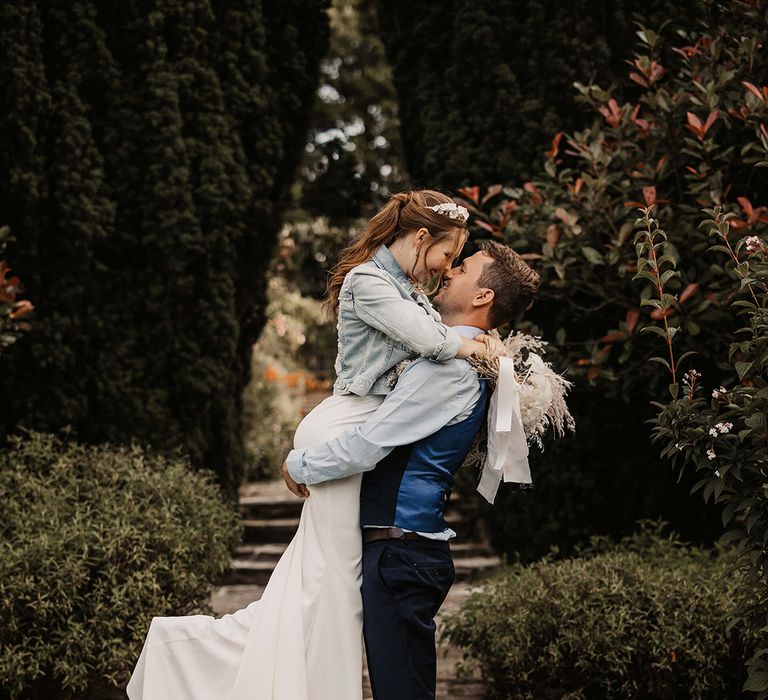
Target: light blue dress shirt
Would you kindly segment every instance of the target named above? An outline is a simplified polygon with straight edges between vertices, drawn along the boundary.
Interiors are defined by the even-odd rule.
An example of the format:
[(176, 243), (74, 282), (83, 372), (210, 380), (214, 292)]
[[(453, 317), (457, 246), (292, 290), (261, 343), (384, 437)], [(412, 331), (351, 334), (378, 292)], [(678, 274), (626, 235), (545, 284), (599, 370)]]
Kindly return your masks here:
[[(460, 422), (470, 415), (481, 395), (478, 376), (466, 360), (455, 358), (444, 363), (418, 358), (405, 368), (393, 389), (374, 413), (361, 425), (314, 447), (292, 450), (286, 459), (288, 471), (295, 482), (310, 485), (341, 478), (371, 470), (396, 447), (414, 443), (433, 434), (445, 426)], [(484, 331), (472, 326), (455, 326), (454, 330), (460, 335), (473, 339)], [(443, 540), (452, 539), (457, 534), (449, 528), (441, 533), (417, 533), (430, 539)]]
[[(341, 478), (371, 470), (396, 447), (411, 444), (433, 434), (446, 425), (451, 425), (467, 418), (479, 399), (481, 391), (477, 374), (465, 360), (453, 359), (443, 363), (418, 358), (405, 368), (395, 386), (375, 412), (361, 425), (314, 447), (290, 451), (286, 461), (289, 473), (296, 482), (310, 485)], [(456, 326), (455, 330), (462, 336), (473, 338), (485, 331), (471, 326)]]

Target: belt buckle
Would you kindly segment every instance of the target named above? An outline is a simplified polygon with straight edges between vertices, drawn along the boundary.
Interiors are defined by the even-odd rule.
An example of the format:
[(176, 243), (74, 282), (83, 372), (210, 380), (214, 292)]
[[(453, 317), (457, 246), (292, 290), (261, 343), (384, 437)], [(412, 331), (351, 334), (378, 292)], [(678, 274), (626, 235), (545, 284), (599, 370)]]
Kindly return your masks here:
[(388, 538), (392, 539), (396, 539), (400, 540), (404, 539), (406, 534), (404, 530), (398, 527), (391, 527), (387, 529)]

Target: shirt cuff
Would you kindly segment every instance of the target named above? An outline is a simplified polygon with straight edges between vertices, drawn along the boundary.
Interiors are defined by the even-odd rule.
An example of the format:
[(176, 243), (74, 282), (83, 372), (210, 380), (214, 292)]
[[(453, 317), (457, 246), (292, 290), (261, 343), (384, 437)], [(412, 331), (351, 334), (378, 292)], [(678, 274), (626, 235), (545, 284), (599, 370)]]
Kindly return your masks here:
[(462, 345), (462, 337), (454, 328), (447, 328), (445, 340), (441, 347), (433, 358), (439, 362), (445, 362), (456, 357), (460, 350)]
[(286, 466), (291, 477), (299, 484), (308, 484), (306, 465), (304, 459), (305, 449), (299, 450), (295, 449), (290, 452), (286, 458)]

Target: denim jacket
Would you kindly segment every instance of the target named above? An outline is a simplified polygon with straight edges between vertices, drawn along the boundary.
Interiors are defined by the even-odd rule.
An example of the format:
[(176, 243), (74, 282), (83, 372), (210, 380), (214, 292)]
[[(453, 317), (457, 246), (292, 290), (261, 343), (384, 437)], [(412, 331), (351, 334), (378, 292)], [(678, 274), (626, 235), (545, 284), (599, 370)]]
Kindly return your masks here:
[(339, 295), (338, 326), (338, 352), (335, 364), (337, 378), (333, 389), (335, 394), (386, 395), (392, 388), (384, 375), (402, 360), (417, 355), (443, 362), (455, 357), (461, 346), (461, 336), (454, 330), (441, 323), (439, 314), (433, 309), (426, 295), (414, 289), (386, 246), (381, 246), (370, 261), (357, 266), (347, 273)]

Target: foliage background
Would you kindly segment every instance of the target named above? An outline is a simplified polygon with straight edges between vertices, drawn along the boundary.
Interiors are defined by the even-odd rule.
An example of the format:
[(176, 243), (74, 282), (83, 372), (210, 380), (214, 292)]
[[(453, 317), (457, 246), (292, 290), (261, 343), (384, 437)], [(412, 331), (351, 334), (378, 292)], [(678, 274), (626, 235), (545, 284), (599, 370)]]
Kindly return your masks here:
[[(696, 478), (685, 473), (681, 485), (650, 444), (651, 401), (666, 393), (667, 378), (647, 358), (657, 354), (653, 337), (640, 329), (657, 323), (657, 310), (640, 304), (651, 295), (651, 283), (632, 281), (638, 268), (633, 238), (637, 204), (652, 198), (662, 207), (663, 222), (680, 257), (680, 302), (674, 309), (688, 335), (681, 350), (699, 350), (697, 365), (714, 387), (732, 374), (722, 359), (736, 327), (725, 305), (732, 286), (717, 263), (703, 255), (709, 244), (706, 233), (698, 232), (701, 207), (726, 201), (747, 227), (752, 225), (741, 203), (764, 201), (766, 179), (752, 168), (760, 148), (750, 119), (763, 109), (739, 81), (765, 83), (765, 19), (758, 3), (725, 4), (701, 1), (693, 17), (684, 6), (625, 4), (622, 20), (598, 3), (586, 9), (569, 2), (560, 8), (571, 32), (550, 55), (571, 60), (568, 71), (522, 70), (520, 61), (537, 51), (501, 56), (536, 39), (547, 45), (538, 3), (499, 3), (497, 12), (481, 3), (454, 2), (446, 15), (423, 7), (407, 22), (405, 5), (379, 5), (380, 21), (393, 23), (386, 41), (403, 105), (404, 142), (409, 168), (427, 181), (471, 182), (458, 192), (473, 214), (476, 236), (502, 239), (527, 257), (543, 276), (541, 297), (520, 325), (550, 340), (548, 358), (578, 383), (570, 401), (577, 423), (577, 437), (552, 445), (532, 459), (536, 487), (525, 495), (506, 489), (494, 509), (486, 509), (491, 537), (509, 556), (535, 560), (555, 545), (564, 555), (591, 533), (627, 534), (638, 518), (663, 516), (687, 539), (710, 543), (721, 531), (718, 514), (687, 494)], [(463, 33), (484, 25), (495, 50), (475, 53), (473, 62), (461, 61)], [(449, 72), (438, 70), (438, 50), (430, 46), (419, 56), (412, 40), (430, 29), (440, 37)], [(592, 46), (582, 31), (596, 34), (595, 46), (612, 47), (598, 66), (599, 50), (585, 62), (568, 42)], [(545, 129), (520, 121), (528, 103), (536, 105)], [(514, 32), (501, 30), (516, 10), (522, 19)], [(515, 105), (503, 102), (510, 95), (519, 95)], [(408, 128), (418, 147), (409, 146)], [(436, 32), (439, 22), (451, 31)], [(640, 24), (629, 21), (633, 10)]]
[(305, 138), (320, 62), (329, 44), (324, 0), (186, 2), (129, 0), (107, 5), (89, 0), (41, 2), (11, 0), (0, 7), (0, 88), (7, 104), (0, 121), (0, 207), (17, 240), (8, 250), (39, 313), (29, 335), (2, 356), (0, 430), (5, 435), (17, 425), (53, 431), (69, 424), (84, 441), (139, 439), (167, 451), (183, 445), (194, 465), (215, 470), (225, 491), (232, 497), (241, 478), (244, 461), (239, 396), (249, 377), (251, 348), (265, 321), (266, 273), (275, 244), (280, 216)]
[(674, 3), (663, 0), (624, 0), (612, 1), (568, 0), (556, 3), (543, 0), (450, 0), (438, 3), (415, 3), (404, 0), (377, 0), (382, 37), (391, 63), (400, 107), (404, 153), (410, 175), (417, 185), (452, 189), (468, 184), (483, 186), (529, 179), (537, 171), (540, 157), (555, 131), (577, 129), (585, 120), (584, 111), (577, 108), (572, 99), (573, 82), (597, 79), (605, 86), (623, 75), (623, 60), (630, 58), (635, 37), (635, 15), (655, 23), (702, 14), (702, 4), (696, 0)]
[(108, 445), (86, 446), (48, 434), (33, 432), (12, 438), (0, 455), (0, 530), (3, 536), (0, 542), (0, 694), (15, 698), (82, 698), (109, 684), (127, 683), (152, 617), (209, 612), (210, 581), (228, 567), (230, 549), (240, 537), (239, 517), (221, 498), (212, 472), (193, 472), (187, 459), (179, 455), (165, 457), (133, 445), (115, 448)]

